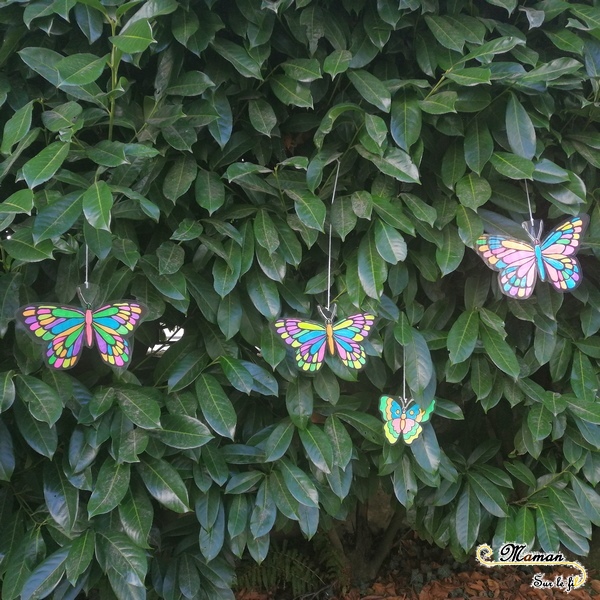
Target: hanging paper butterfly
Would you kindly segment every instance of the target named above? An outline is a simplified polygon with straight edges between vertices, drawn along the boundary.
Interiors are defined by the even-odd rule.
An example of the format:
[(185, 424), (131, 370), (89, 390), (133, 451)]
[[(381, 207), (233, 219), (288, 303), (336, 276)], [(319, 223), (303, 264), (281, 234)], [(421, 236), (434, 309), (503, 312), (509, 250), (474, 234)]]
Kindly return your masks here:
[(532, 294), (538, 274), (542, 282), (548, 280), (557, 291), (566, 292), (574, 290), (582, 281), (581, 267), (575, 256), (579, 248), (581, 240), (589, 222), (589, 217), (584, 214), (567, 220), (552, 230), (542, 242), (540, 240), (544, 224), (539, 220), (538, 229), (535, 233), (533, 223), (524, 221), (523, 225), (533, 244), (500, 235), (483, 235), (476, 240), (476, 250), (487, 265), (500, 273), (498, 277), (501, 292), (512, 298), (526, 299)]
[(84, 344), (91, 348), (95, 343), (103, 361), (112, 367), (127, 368), (131, 358), (131, 347), (127, 339), (134, 331), (147, 312), (143, 305), (132, 301), (124, 301), (106, 305), (93, 311), (90, 306), (84, 309), (68, 306), (57, 306), (49, 304), (31, 304), (20, 308), (17, 312), (17, 319), (24, 325), (35, 340), (46, 345), (44, 357), (48, 366), (57, 369), (65, 370), (77, 365)]
[(337, 305), (333, 305), (331, 311), (319, 306), (319, 312), (325, 320), (325, 324), (293, 318), (281, 319), (275, 322), (276, 331), (287, 344), (296, 349), (295, 357), (298, 365), (304, 371), (315, 372), (320, 369), (325, 359), (326, 348), (332, 356), (337, 353), (345, 366), (354, 369), (361, 369), (366, 363), (366, 352), (360, 343), (368, 336), (375, 319), (374, 315), (368, 314), (357, 314), (340, 320), (333, 325)]
[(429, 420), (435, 406), (435, 400), (433, 400), (425, 410), (411, 400), (400, 397), (395, 397), (384, 395), (380, 397), (379, 409), (384, 420), (384, 432), (387, 439), (391, 444), (395, 444), (401, 436), (406, 443), (410, 444), (419, 437), (422, 431), (421, 423)]

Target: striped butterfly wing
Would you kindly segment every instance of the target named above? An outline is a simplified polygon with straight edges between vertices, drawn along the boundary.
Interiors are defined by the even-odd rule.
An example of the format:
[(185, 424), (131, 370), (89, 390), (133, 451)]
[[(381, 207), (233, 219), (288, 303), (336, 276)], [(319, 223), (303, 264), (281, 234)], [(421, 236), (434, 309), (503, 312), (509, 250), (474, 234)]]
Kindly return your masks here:
[(582, 274), (580, 265), (575, 256), (579, 249), (584, 234), (589, 222), (589, 215), (580, 215), (564, 222), (550, 232), (541, 245), (541, 257), (543, 264), (544, 276), (558, 292), (568, 292), (573, 290), (582, 282)]
[(111, 366), (119, 368), (127, 368), (131, 358), (131, 347), (128, 340), (147, 312), (146, 308), (137, 302), (124, 301), (106, 305), (93, 311), (91, 324), (97, 348), (103, 361)]
[(294, 318), (289, 318), (276, 321), (274, 325), (276, 332), (283, 340), (288, 345), (296, 350), (295, 357), (298, 367), (304, 371), (315, 372), (321, 368), (325, 358), (327, 343), (327, 330), (325, 325), (312, 321), (303, 320)]
[(31, 304), (19, 309), (17, 313), (17, 318), (26, 328), (35, 341), (46, 344), (44, 359), (49, 367), (62, 370), (70, 369), (77, 364), (85, 342), (86, 316), (86, 311), (70, 306), (58, 306), (47, 304)]
[(512, 298), (525, 299), (532, 294), (537, 278), (537, 270), (535, 248), (527, 242), (499, 235), (486, 235), (481, 236), (477, 239), (475, 248), (479, 255), (489, 267), (499, 272), (498, 279), (501, 292)]
[(335, 346), (337, 353), (345, 366), (357, 370), (362, 368), (366, 362), (366, 354), (364, 348), (360, 342), (366, 339), (370, 332), (375, 320), (374, 315), (361, 313), (348, 317), (337, 322), (332, 329), (332, 333)]

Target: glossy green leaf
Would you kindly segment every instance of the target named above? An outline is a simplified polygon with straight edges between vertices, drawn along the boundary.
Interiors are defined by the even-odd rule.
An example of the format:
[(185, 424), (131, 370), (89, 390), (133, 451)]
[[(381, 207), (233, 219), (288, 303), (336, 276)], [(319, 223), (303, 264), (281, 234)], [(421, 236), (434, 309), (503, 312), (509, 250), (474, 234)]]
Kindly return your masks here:
[(269, 319), (274, 319), (279, 315), (281, 307), (281, 303), (278, 290), (275, 283), (256, 271), (251, 271), (246, 280), (247, 292), (259, 312)]
[(15, 418), (17, 426), (26, 443), (34, 450), (38, 453), (51, 459), (56, 451), (58, 443), (58, 435), (55, 426), (50, 426), (46, 423), (38, 420), (32, 417), (26, 407), (18, 403), (12, 408), (15, 412)]
[(333, 467), (334, 461), (333, 448), (327, 436), (322, 429), (309, 422), (305, 429), (299, 429), (299, 437), (310, 460), (318, 469), (326, 473), (330, 473)]
[(487, 180), (474, 174), (469, 174), (459, 180), (456, 184), (456, 193), (462, 205), (467, 208), (474, 210), (483, 205), (489, 200), (492, 194), (492, 188)]
[(348, 68), (352, 59), (352, 54), (347, 50), (335, 50), (326, 57), (323, 63), (323, 71), (331, 75), (333, 79), (339, 74), (347, 71)]
[(116, 463), (112, 458), (108, 457), (103, 463), (98, 474), (93, 492), (88, 502), (88, 512), (90, 517), (109, 512), (118, 506), (126, 494), (130, 480), (130, 465), (126, 463), (122, 464)]
[(334, 455), (334, 463), (342, 469), (346, 468), (352, 457), (352, 441), (345, 427), (335, 415), (333, 415), (327, 418), (324, 428), (325, 433), (328, 437), (333, 449)]
[(222, 356), (218, 359), (220, 364), (226, 377), (233, 387), (242, 392), (248, 394), (252, 391), (253, 385), (253, 379), (250, 373), (239, 360), (226, 356)]
[(77, 53), (63, 58), (56, 63), (55, 68), (58, 73), (58, 86), (80, 86), (94, 82), (102, 75), (107, 63), (107, 56), (101, 57), (92, 54), (84, 53)]
[(32, 190), (28, 189), (23, 189), (12, 194), (1, 203), (0, 204), (0, 214), (4, 215), (9, 214), (18, 214), (25, 213), (30, 215), (34, 205), (34, 195)]
[(313, 99), (309, 88), (308, 87), (285, 75), (275, 75), (269, 79), (272, 91), (279, 100), (285, 104), (300, 107), (309, 108), (313, 108)]
[[(188, 71), (183, 74), (171, 85), (166, 90), (166, 94), (186, 97), (202, 95), (206, 90), (214, 86), (214, 84), (206, 74), (199, 71)], [(197, 139), (194, 131), (190, 131), (191, 135), (192, 143)], [(185, 135), (183, 130), (180, 135)]]
[(95, 543), (95, 533), (93, 529), (86, 529), (83, 533), (76, 537), (69, 549), (68, 555), (65, 564), (66, 576), (69, 582), (74, 585), (80, 575), (87, 569), (93, 558)]
[(145, 51), (154, 41), (152, 34), (152, 28), (150, 22), (146, 19), (140, 19), (122, 29), (118, 35), (109, 37), (109, 39), (115, 47), (125, 53), (132, 54)]
[[(96, 556), (101, 568), (114, 572), (117, 581), (122, 580), (122, 584), (126, 583), (134, 587), (141, 587), (147, 571), (147, 561), (144, 550), (136, 545), (122, 532), (101, 529), (96, 532)], [(112, 585), (116, 585), (114, 579)], [(135, 597), (132, 593), (129, 597)]]
[(516, 155), (505, 152), (495, 152), (490, 159), (491, 163), (499, 173), (511, 179), (532, 179), (535, 166), (530, 160)]
[(195, 389), (198, 402), (203, 415), (211, 428), (220, 435), (234, 439), (237, 417), (233, 406), (218, 382), (213, 376), (203, 374), (195, 381)]
[(213, 437), (208, 428), (199, 420), (190, 416), (184, 415), (163, 415), (161, 419), (162, 428), (156, 431), (154, 435), (168, 446), (181, 449), (187, 449), (200, 447), (209, 442)]
[(33, 229), (33, 241), (37, 245), (44, 241), (60, 235), (70, 229), (80, 216), (82, 211), (81, 193), (74, 192), (41, 209), (35, 219)]
[(326, 209), (324, 204), (318, 197), (306, 190), (294, 190), (290, 189), (285, 192), (294, 200), (296, 213), (298, 217), (304, 225), (312, 229), (316, 229), (320, 231), (324, 231), (324, 224), (326, 213)]
[(290, 417), (295, 426), (301, 429), (306, 428), (313, 411), (313, 394), (310, 382), (303, 378), (297, 377), (289, 384), (286, 396), (286, 406)]
[(432, 34), (440, 44), (446, 48), (460, 52), (462, 52), (465, 40), (460, 31), (456, 29), (449, 19), (443, 16), (432, 16), (426, 15), (425, 20)]
[(47, 146), (23, 165), (23, 176), (28, 186), (33, 188), (51, 179), (64, 162), (69, 153), (70, 147), (70, 143), (58, 142), (53, 142)]
[(56, 523), (67, 533), (71, 532), (78, 518), (79, 504), (79, 491), (69, 483), (57, 465), (47, 464), (44, 468), (44, 496), (49, 513)]
[(9, 409), (12, 405), (16, 396), (16, 388), (13, 379), (14, 375), (14, 371), (8, 371), (0, 373), (0, 411), (3, 412)]
[(502, 371), (515, 379), (519, 376), (520, 368), (515, 354), (513, 350), (498, 332), (485, 326), (480, 329), (480, 333), (483, 344), (489, 356), (496, 366)]
[(42, 598), (47, 596), (56, 588), (64, 574), (65, 570), (65, 565), (70, 548), (66, 546), (54, 552), (38, 565), (31, 573), (25, 582), (20, 597), (24, 600), (31, 600), (34, 598)]
[(109, 167), (114, 167), (128, 163), (128, 160), (126, 154), (126, 145), (120, 142), (105, 140), (103, 140), (94, 146), (86, 149), (86, 155), (97, 164)]
[(530, 160), (534, 157), (536, 148), (536, 136), (533, 123), (526, 110), (515, 95), (512, 93), (507, 104), (506, 115), (506, 128), (509, 143), (512, 151), (517, 155)]
[(250, 523), (250, 531), (253, 537), (258, 537), (268, 534), (274, 525), (277, 514), (277, 509), (271, 489), (270, 491), (269, 479), (264, 479), (257, 493), (255, 506), (251, 514)]
[[(396, 264), (400, 261), (405, 261), (407, 254), (407, 246), (402, 235), (383, 221), (377, 220), (375, 226), (375, 243), (379, 254), (385, 261), (391, 264)], [(360, 250), (359, 252), (359, 265), (360, 263)]]
[(3, 154), (9, 154), (13, 146), (24, 138), (27, 133), (30, 129), (32, 121), (33, 101), (30, 101), (16, 111), (5, 124), (2, 137), (2, 141), (0, 145), (0, 152)]
[(28, 409), (34, 418), (51, 426), (55, 424), (61, 416), (63, 408), (63, 404), (60, 397), (52, 387), (40, 380), (34, 377), (26, 375), (18, 375), (15, 380), (17, 395), (23, 402), (27, 403)]
[(462, 313), (450, 329), (447, 340), (449, 355), (451, 362), (455, 364), (461, 363), (470, 357), (476, 345), (479, 333), (479, 315), (477, 311), (472, 310)]
[(266, 462), (276, 461), (282, 457), (290, 446), (294, 434), (295, 428), (293, 422), (289, 419), (285, 419), (279, 423), (271, 433), (265, 444)]
[(230, 62), (239, 73), (245, 77), (250, 77), (262, 80), (260, 64), (247, 52), (245, 48), (225, 39), (215, 39), (213, 42), (214, 49), (225, 59)]
[(191, 157), (186, 155), (177, 159), (166, 174), (163, 186), (163, 193), (169, 199), (174, 202), (189, 190), (196, 177), (197, 169), (196, 161)]
[[(0, 338), (4, 337), (8, 329), (8, 325), (14, 318), (19, 306), (19, 291), (22, 281), (22, 276), (18, 273), (13, 273), (0, 276)], [(12, 386), (12, 383), (6, 381), (5, 386)], [(0, 399), (0, 411), (4, 405)], [(5, 388), (0, 383), (0, 391)]]
[(153, 395), (146, 393), (143, 389), (138, 389), (132, 386), (128, 387), (120, 387), (115, 388), (117, 400), (122, 411), (133, 423), (145, 429), (154, 429), (160, 427), (160, 408), (159, 404)]
[(206, 209), (211, 215), (222, 206), (225, 200), (225, 189), (223, 184), (219, 177), (216, 173), (199, 169), (195, 184), (195, 195), (196, 201), (201, 207)]
[(286, 459), (282, 459), (278, 464), (278, 467), (283, 476), (287, 488), (293, 497), (300, 503), (306, 506), (313, 507), (318, 507), (318, 493), (313, 483), (303, 471)]
[(460, 238), (457, 229), (451, 225), (447, 225), (442, 232), (442, 240), (441, 247), (436, 250), (436, 261), (443, 276), (444, 276), (456, 270), (460, 264), (464, 255), (465, 247)]
[(394, 140), (399, 147), (408, 152), (410, 148), (419, 138), (421, 131), (421, 110), (417, 102), (416, 98), (407, 96), (401, 100), (395, 100), (391, 105), (391, 120), (390, 131)]
[(378, 249), (376, 240), (371, 236), (364, 236), (360, 244), (358, 251), (358, 273), (361, 284), (366, 294), (373, 298), (378, 299), (383, 291), (383, 284), (387, 276), (387, 268), (385, 262)]
[(466, 484), (459, 496), (456, 510), (455, 523), (457, 538), (460, 545), (465, 551), (470, 551), (474, 545), (478, 535), (481, 511), (480, 507), (480, 503), (474, 490), (469, 484)]
[(83, 211), (88, 223), (95, 228), (110, 231), (111, 215), (111, 209), (113, 205), (113, 197), (110, 188), (107, 183), (101, 180), (95, 182), (83, 195), (82, 199)]
[(486, 124), (475, 118), (467, 129), (465, 134), (464, 147), (464, 155), (467, 165), (476, 173), (480, 175), (484, 167), (491, 157), (494, 149), (493, 140), (488, 128)]
[(179, 513), (184, 513), (189, 511), (189, 501), (187, 489), (180, 475), (174, 467), (169, 463), (163, 460), (147, 456), (137, 466), (138, 472), (142, 479), (148, 491), (160, 504), (173, 511)]

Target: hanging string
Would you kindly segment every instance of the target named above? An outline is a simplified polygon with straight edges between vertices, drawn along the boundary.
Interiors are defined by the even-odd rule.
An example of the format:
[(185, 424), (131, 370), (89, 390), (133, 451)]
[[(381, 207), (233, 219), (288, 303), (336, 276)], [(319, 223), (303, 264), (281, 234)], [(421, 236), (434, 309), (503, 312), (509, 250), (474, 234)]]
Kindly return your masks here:
[[(327, 283), (327, 311), (330, 312), (331, 294), (331, 286), (332, 264), (332, 220), (330, 215), (329, 231), (328, 248), (328, 260)], [(340, 167), (340, 163), (338, 159), (332, 195), (331, 206), (333, 206), (336, 194), (338, 180)]]
[(525, 183), (526, 194), (529, 212), (531, 228), (533, 232), (534, 226), (534, 220), (532, 211), (532, 207), (529, 193), (527, 180), (525, 180), (524, 179)]
[(403, 391), (402, 396), (405, 401), (407, 400), (406, 391), (406, 346), (403, 346)]
[(85, 245), (85, 278), (84, 285), (87, 290), (89, 286), (89, 249), (87, 243)]

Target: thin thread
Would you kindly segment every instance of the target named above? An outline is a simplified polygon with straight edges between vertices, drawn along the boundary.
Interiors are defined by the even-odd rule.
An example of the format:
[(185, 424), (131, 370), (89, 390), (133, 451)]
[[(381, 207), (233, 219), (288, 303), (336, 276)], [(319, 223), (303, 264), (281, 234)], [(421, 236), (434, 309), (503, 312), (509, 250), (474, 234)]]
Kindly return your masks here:
[(526, 194), (528, 205), (530, 220), (531, 227), (533, 232), (534, 224), (534, 220), (532, 212), (532, 208), (528, 187), (527, 180), (523, 180), (525, 181)]
[[(332, 264), (332, 225), (331, 214), (330, 216), (329, 230), (328, 251), (328, 261), (327, 284), (327, 311), (330, 312), (331, 292), (331, 286)], [(339, 175), (340, 163), (338, 159), (337, 164), (336, 177), (335, 177), (333, 190), (332, 195), (331, 206), (333, 206), (336, 194), (338, 179)]]
[(403, 346), (403, 396), (402, 396), (405, 401), (407, 400), (406, 393), (406, 346)]
[(89, 286), (89, 249), (87, 243), (85, 245), (85, 279), (84, 283), (86, 290)]

